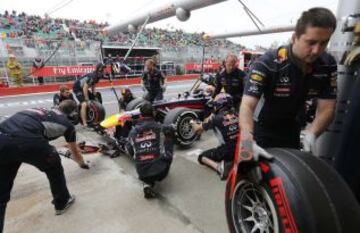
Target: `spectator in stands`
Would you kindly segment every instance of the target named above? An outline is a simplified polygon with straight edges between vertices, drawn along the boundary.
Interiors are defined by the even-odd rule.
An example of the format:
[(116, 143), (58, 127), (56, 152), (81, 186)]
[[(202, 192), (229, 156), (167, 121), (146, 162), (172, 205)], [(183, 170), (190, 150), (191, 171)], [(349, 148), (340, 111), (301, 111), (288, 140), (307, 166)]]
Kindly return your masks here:
[(22, 66), (20, 62), (16, 59), (15, 55), (11, 54), (9, 55), (9, 59), (7, 62), (6, 66), (8, 70), (8, 74), (14, 83), (15, 81), (15, 85), (19, 87), (23, 86), (23, 79)]
[[(45, 64), (44, 63), (42, 59), (43, 58), (37, 57), (36, 57), (33, 62), (33, 69), (34, 67), (36, 71), (39, 70), (44, 67)], [(41, 76), (36, 77), (38, 78), (39, 85), (43, 85), (44, 83), (44, 78)]]

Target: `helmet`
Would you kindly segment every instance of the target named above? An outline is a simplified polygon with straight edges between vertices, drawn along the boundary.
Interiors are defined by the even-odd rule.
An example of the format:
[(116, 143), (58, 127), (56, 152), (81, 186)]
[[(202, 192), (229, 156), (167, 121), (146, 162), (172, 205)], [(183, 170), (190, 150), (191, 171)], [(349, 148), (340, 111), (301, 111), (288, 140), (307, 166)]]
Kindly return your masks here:
[(132, 92), (131, 92), (130, 88), (126, 88), (128, 87), (124, 88), (121, 90), (121, 94), (124, 98), (128, 98), (132, 96)]
[(232, 96), (226, 93), (221, 93), (217, 95), (214, 100), (213, 103), (215, 111), (224, 110), (230, 110), (233, 106), (233, 100)]

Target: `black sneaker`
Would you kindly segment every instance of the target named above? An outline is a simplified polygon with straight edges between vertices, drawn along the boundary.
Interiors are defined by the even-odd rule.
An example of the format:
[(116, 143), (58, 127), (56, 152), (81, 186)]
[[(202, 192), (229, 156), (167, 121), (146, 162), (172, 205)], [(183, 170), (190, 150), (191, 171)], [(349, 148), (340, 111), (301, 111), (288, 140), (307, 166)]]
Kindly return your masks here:
[(70, 195), (70, 197), (64, 207), (60, 209), (55, 209), (55, 214), (57, 215), (61, 215), (66, 212), (66, 210), (72, 206), (72, 203), (73, 205), (76, 199), (75, 195)]
[(144, 198), (149, 199), (158, 197), (157, 196), (157, 195), (155, 191), (154, 191), (150, 185), (146, 184), (144, 184), (144, 189), (143, 187), (144, 194)]
[(229, 166), (224, 162), (226, 161), (221, 161), (218, 165), (217, 169), (221, 180), (226, 180), (229, 174), (230, 170), (230, 166)]

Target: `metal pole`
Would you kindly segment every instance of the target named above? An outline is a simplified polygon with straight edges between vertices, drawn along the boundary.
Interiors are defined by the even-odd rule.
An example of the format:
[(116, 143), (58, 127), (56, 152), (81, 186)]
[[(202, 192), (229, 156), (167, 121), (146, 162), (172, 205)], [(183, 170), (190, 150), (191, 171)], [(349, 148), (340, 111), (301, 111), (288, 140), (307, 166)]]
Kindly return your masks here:
[(140, 35), (144, 29), (148, 22), (150, 18), (150, 16), (148, 16), (140, 29), (135, 38), (131, 46), (124, 57), (124, 61), (126, 61), (131, 52), (137, 41)]

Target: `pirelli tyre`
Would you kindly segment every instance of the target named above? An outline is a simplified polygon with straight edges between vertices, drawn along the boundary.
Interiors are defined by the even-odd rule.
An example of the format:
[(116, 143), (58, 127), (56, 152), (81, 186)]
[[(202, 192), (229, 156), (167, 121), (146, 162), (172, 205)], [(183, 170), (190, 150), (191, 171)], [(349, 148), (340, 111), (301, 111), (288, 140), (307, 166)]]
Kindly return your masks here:
[(90, 101), (89, 105), (87, 107), (87, 112), (86, 110), (87, 118), (87, 124), (91, 126), (97, 125), (98, 124), (105, 119), (105, 110), (103, 106), (100, 102), (96, 101)]
[(229, 229), (231, 233), (320, 233), (335, 233), (360, 232), (360, 212), (359, 205), (348, 187), (335, 170), (315, 156), (295, 150), (281, 149), (272, 149), (268, 150), (276, 157), (272, 162), (263, 162), (259, 165), (263, 178), (260, 183), (251, 182), (246, 175), (238, 175), (236, 181), (232, 177), (234, 173), (229, 176), (226, 188), (226, 212)]
[(163, 123), (166, 125), (174, 124), (176, 129), (175, 135), (176, 141), (177, 144), (183, 146), (189, 146), (193, 144), (198, 138), (198, 135), (193, 129), (190, 122), (193, 120), (195, 121), (198, 120), (198, 116), (195, 112), (190, 109), (186, 108), (174, 108), (176, 109), (171, 109), (166, 115)]
[(95, 100), (102, 104), (103, 100), (102, 101), (102, 96), (100, 92), (96, 92), (94, 96), (95, 96), (95, 99), (93, 100)]
[(135, 109), (140, 108), (143, 104), (147, 102), (147, 101), (142, 98), (135, 98), (126, 105), (126, 109), (124, 110), (128, 111), (131, 111)]

